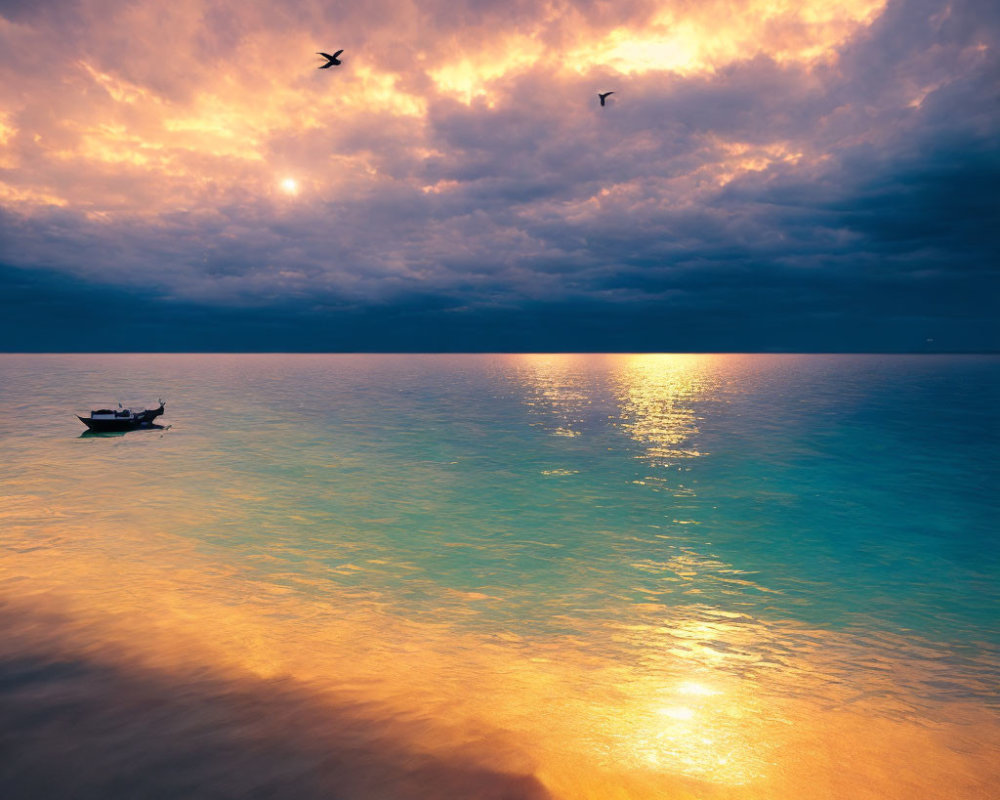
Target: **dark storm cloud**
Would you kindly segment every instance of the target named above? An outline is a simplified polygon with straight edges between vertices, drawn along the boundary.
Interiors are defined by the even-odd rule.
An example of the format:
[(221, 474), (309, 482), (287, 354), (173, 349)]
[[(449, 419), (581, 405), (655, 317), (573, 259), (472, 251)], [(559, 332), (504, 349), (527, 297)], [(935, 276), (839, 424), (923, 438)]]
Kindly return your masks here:
[(740, 268), (706, 263), (691, 271), (687, 280), (666, 276), (649, 300), (649, 274), (635, 273), (640, 289), (628, 303), (604, 301), (599, 291), (574, 301), (483, 305), (470, 309), (462, 295), (414, 298), (383, 305), (291, 300), (272, 303), (266, 308), (217, 307), (166, 299), (146, 290), (130, 291), (83, 283), (56, 273), (0, 268), (0, 286), (6, 313), (0, 317), (0, 341), (4, 350), (20, 352), (74, 351), (79, 352), (159, 351), (215, 352), (247, 349), (269, 351), (509, 352), (514, 351), (788, 351), (788, 329), (808, 331), (811, 350), (835, 352), (872, 349), (871, 341), (880, 342), (882, 349), (915, 352), (942, 352), (966, 350), (969, 339), (1000, 348), (992, 318), (980, 313), (990, 300), (974, 293), (962, 278), (947, 274), (922, 284), (886, 276), (872, 278), (860, 293), (843, 284), (835, 269), (793, 275), (770, 264), (747, 263)]

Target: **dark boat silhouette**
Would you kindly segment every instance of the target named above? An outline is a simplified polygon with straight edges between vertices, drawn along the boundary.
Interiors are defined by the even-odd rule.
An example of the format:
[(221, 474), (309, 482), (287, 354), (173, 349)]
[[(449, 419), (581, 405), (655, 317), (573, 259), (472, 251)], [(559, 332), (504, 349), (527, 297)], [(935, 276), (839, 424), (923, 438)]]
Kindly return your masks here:
[(119, 407), (117, 410), (109, 409), (92, 410), (89, 417), (83, 417), (78, 415), (78, 419), (86, 425), (90, 431), (101, 432), (121, 432), (145, 428), (155, 428), (160, 426), (154, 424), (154, 420), (164, 413), (164, 403), (161, 399), (159, 408), (136, 411)]

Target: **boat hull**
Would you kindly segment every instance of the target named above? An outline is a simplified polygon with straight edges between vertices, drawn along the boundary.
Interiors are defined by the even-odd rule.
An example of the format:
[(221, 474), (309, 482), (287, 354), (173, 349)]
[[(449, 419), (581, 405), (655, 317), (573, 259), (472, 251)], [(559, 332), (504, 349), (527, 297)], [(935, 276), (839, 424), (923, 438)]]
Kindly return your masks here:
[(118, 432), (157, 427), (162, 427), (153, 424), (152, 420), (134, 419), (125, 419), (97, 420), (78, 416), (78, 419), (92, 431), (99, 432)]

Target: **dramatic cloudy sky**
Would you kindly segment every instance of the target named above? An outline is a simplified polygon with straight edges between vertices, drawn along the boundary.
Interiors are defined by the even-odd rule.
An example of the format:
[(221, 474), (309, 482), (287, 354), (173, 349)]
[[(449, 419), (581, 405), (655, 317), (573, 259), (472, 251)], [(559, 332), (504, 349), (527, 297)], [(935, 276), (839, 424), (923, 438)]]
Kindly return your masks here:
[[(990, 0), (234, 0), (0, 0), (0, 350), (147, 349), (188, 350), (985, 350), (1000, 348), (996, 321), (1000, 234), (1000, 3)], [(343, 66), (320, 71), (317, 51), (342, 49)], [(605, 109), (595, 93), (614, 90)]]

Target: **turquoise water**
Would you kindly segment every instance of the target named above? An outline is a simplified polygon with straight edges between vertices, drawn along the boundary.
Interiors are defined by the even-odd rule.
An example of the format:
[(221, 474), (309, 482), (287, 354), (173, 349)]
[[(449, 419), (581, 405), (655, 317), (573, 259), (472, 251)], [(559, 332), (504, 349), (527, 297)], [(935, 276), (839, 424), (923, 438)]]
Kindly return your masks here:
[[(589, 784), (597, 797), (617, 785), (626, 796), (666, 796), (636, 781), (625, 749), (658, 775), (758, 788), (762, 796), (783, 796), (774, 779), (785, 758), (770, 724), (816, 729), (816, 707), (850, 709), (860, 730), (874, 718), (921, 726), (948, 718), (994, 735), (998, 663), (997, 415), (1000, 360), (990, 356), (451, 356), (55, 355), (0, 357), (0, 480), (3, 490), (4, 595), (22, 604), (61, 603), (71, 634), (85, 619), (89, 638), (114, 649), (107, 609), (118, 608), (117, 621), (141, 614), (135, 597), (186, 603), (181, 620), (247, 607), (260, 640), (281, 654), (283, 674), (316, 676), (316, 663), (376, 663), (388, 671), (402, 649), (448, 679), (420, 705), (422, 714), (515, 672), (527, 688), (508, 714), (505, 690), (491, 690), (473, 716), (526, 741), (544, 764), (587, 758), (590, 733), (562, 752), (524, 721), (540, 696), (567, 708), (567, 731), (593, 708), (600, 753), (612, 754)], [(639, 757), (621, 719), (647, 720), (636, 699), (681, 681), (709, 694), (773, 696), (771, 709), (713, 717), (721, 736), (776, 739), (773, 752), (747, 747), (738, 771), (675, 743)], [(158, 396), (166, 399), (165, 430), (88, 437), (72, 414), (120, 400), (151, 408)], [(942, 769), (973, 775), (950, 796), (979, 796), (989, 771), (957, 741), (899, 746), (892, 756), (941, 758)], [(329, 653), (282, 637), (318, 638), (330, 608), (347, 627)], [(686, 725), (709, 707), (668, 706), (670, 725)], [(588, 796), (585, 789), (539, 778), (555, 796)], [(830, 786), (836, 768), (802, 774), (803, 785)], [(407, 693), (396, 686), (371, 689), (364, 697), (381, 701)], [(529, 671), (544, 660), (561, 664), (559, 677)], [(223, 650), (245, 666), (251, 661), (235, 644)], [(288, 653), (298, 647), (309, 649), (309, 668)]]

